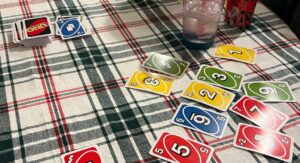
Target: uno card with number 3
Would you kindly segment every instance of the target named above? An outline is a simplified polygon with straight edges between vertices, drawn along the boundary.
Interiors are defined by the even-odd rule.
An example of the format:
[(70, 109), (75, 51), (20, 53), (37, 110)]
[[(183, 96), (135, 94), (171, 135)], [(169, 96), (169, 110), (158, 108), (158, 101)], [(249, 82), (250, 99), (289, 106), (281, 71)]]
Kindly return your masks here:
[(99, 152), (98, 146), (94, 145), (89, 147), (76, 150), (62, 155), (61, 158), (63, 163), (102, 163), (103, 161), (101, 156)]
[(198, 80), (212, 84), (218, 86), (228, 89), (236, 91), (240, 90), (242, 83), (243, 79), (243, 75), (221, 69), (206, 65), (202, 65), (199, 70), (196, 76), (197, 80)]
[(257, 52), (255, 49), (252, 49), (244, 47), (228, 44), (223, 45), (217, 46), (214, 55), (216, 57), (228, 59), (234, 60), (251, 64), (254, 64)]
[(184, 90), (181, 96), (185, 98), (186, 98), (200, 102), (220, 110), (222, 111), (226, 111), (232, 102), (235, 96), (235, 94), (220, 88), (204, 83), (195, 81), (192, 81), (188, 87)]
[(261, 101), (272, 102), (295, 102), (295, 99), (293, 93), (290, 88), (288, 84), (289, 83), (284, 82), (270, 81), (262, 81), (258, 82), (246, 82), (243, 84), (243, 88), (245, 92), (245, 94)]
[(229, 117), (226, 115), (209, 110), (208, 110), (194, 106), (189, 105), (184, 103), (181, 103), (173, 117), (171, 122), (174, 124), (190, 129), (201, 132), (208, 135), (218, 138), (222, 137), (227, 125)]
[(293, 146), (294, 142), (293, 138), (287, 135), (277, 132), (269, 130), (265, 130), (256, 126), (240, 123), (238, 126), (238, 128), (234, 139), (233, 146), (242, 149), (260, 153), (269, 156), (283, 161), (290, 162), (292, 161)]
[(158, 94), (167, 96), (170, 94), (174, 80), (169, 78), (165, 76), (154, 73), (149, 73), (141, 71), (136, 71), (130, 78), (127, 82), (126, 85), (126, 87), (134, 89), (142, 90), (155, 93)]
[(169, 132), (164, 132), (158, 139), (154, 145), (151, 149), (149, 153), (154, 156), (167, 161), (174, 163), (193, 163), (191, 162), (198, 163), (208, 163), (210, 160), (214, 151), (215, 150), (211, 147), (207, 145), (191, 140), (183, 138), (174, 134), (168, 133)]

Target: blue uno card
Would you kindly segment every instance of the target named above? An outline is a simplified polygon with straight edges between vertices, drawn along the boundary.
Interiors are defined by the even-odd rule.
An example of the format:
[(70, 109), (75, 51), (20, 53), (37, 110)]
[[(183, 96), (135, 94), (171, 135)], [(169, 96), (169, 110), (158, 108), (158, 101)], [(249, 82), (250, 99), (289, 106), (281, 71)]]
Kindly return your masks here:
[(172, 119), (172, 123), (177, 125), (201, 132), (214, 137), (220, 138), (222, 137), (226, 127), (229, 119), (227, 115), (222, 114), (197, 107), (182, 103), (178, 108), (175, 114)]
[(79, 37), (83, 36), (87, 34), (79, 20), (76, 18), (68, 18), (66, 19), (61, 19), (56, 22), (57, 24), (58, 29), (59, 27), (59, 32), (62, 38), (63, 39), (67, 39)]

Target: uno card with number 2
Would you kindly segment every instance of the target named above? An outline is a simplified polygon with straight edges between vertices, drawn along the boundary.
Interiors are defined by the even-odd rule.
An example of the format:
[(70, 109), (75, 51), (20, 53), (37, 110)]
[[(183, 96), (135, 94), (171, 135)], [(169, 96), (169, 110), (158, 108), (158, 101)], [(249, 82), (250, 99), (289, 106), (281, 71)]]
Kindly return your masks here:
[(157, 53), (150, 53), (149, 57), (147, 58), (143, 64), (143, 67), (169, 75), (174, 77), (178, 77), (182, 76), (188, 67), (189, 67), (190, 63), (182, 60), (164, 55)]
[(265, 104), (262, 102), (253, 98), (246, 96), (242, 96), (235, 104), (235, 105), (230, 108), (230, 112), (231, 111), (237, 114), (254, 123), (263, 128), (264, 128), (277, 131), (277, 130), (281, 129), (284, 124), (288, 121), (289, 117), (283, 113), (274, 108), (269, 105)]
[(292, 157), (294, 140), (293, 138), (287, 135), (277, 132), (260, 128), (259, 127), (241, 123), (238, 126), (238, 128), (234, 139), (233, 146), (242, 149), (260, 153), (269, 156), (283, 161), (290, 162), (292, 161)]
[(183, 103), (181, 103), (177, 110), (172, 119), (172, 123), (180, 126), (183, 127), (197, 131), (217, 138), (221, 138), (222, 137), (227, 125), (229, 117), (226, 115), (209, 110), (208, 110), (194, 106)]
[(216, 57), (228, 59), (234, 60), (246, 63), (253, 64), (255, 63), (257, 52), (255, 49), (252, 49), (244, 47), (228, 44), (223, 45), (217, 46), (214, 55), (214, 57)]
[(129, 88), (135, 89), (142, 90), (158, 94), (167, 96), (170, 94), (174, 80), (169, 78), (165, 76), (154, 73), (149, 73), (141, 71), (136, 71), (130, 78), (127, 82), (125, 86)]
[(98, 146), (94, 145), (89, 147), (76, 150), (62, 155), (61, 158), (63, 163), (102, 163), (103, 161), (99, 151)]
[(153, 147), (151, 149), (149, 153), (154, 156), (167, 161), (174, 163), (187, 163), (191, 162), (200, 163), (208, 163), (210, 160), (214, 151), (215, 150), (211, 147), (207, 145), (191, 140), (183, 138), (177, 135), (166, 132), (164, 132), (158, 139), (155, 143)]
[(226, 111), (232, 102), (235, 96), (235, 94), (220, 88), (204, 83), (196, 81), (192, 81), (189, 86), (185, 89), (181, 95), (182, 97), (186, 98), (203, 103), (210, 106), (220, 110), (222, 111)]

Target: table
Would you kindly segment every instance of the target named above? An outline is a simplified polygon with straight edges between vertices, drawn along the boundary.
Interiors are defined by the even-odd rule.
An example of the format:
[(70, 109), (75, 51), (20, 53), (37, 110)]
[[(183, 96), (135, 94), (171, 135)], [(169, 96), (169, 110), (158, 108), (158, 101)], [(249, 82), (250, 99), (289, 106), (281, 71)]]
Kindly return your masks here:
[[(241, 122), (249, 123), (232, 112), (225, 112), (231, 117), (223, 138), (218, 139), (172, 125), (170, 120), (180, 102), (191, 102), (180, 97), (181, 92), (194, 77), (201, 64), (208, 64), (245, 75), (245, 81), (265, 81), (272, 80), (285, 81), (289, 83), (295, 95), (296, 99), (300, 99), (300, 42), (285, 24), (268, 9), (259, 2), (256, 9), (254, 19), (251, 27), (247, 29), (236, 29), (221, 21), (215, 44), (235, 44), (256, 49), (258, 53), (256, 64), (250, 65), (212, 57), (213, 48), (206, 51), (199, 51), (187, 49), (181, 42), (182, 16), (182, 4), (174, 0), (155, 1), (151, 0), (139, 1), (128, 1), (77, 0), (73, 1), (43, 0), (1, 0), (0, 5), (0, 57), (1, 61), (0, 70), (0, 79), (1, 83), (0, 92), (0, 162), (60, 162), (60, 155), (72, 150), (92, 145), (98, 145), (103, 158), (107, 162), (156, 162), (161, 161), (147, 153), (162, 131), (167, 131), (211, 145), (216, 150), (210, 162), (248, 163), (259, 162), (279, 162), (278, 160), (232, 147), (233, 138), (236, 130), (237, 124)], [(56, 36), (52, 36), (52, 42), (44, 47), (38, 47), (26, 48), (12, 42), (10, 27), (11, 22), (30, 17), (49, 16), (52, 22), (60, 15), (79, 15), (85, 15), (92, 28), (92, 36), (68, 41), (63, 41)], [(185, 60), (191, 62), (190, 68), (183, 77), (175, 81), (175, 85), (170, 96), (166, 97), (129, 89), (124, 86), (128, 78), (135, 70), (140, 69), (140, 64), (147, 58), (147, 53), (153, 51)], [(290, 119), (281, 131), (295, 138), (293, 162), (300, 162), (300, 101), (293, 103), (272, 103), (271, 105), (288, 115)], [(237, 97), (241, 96), (244, 92), (237, 92)], [(191, 103), (201, 106), (199, 103)]]

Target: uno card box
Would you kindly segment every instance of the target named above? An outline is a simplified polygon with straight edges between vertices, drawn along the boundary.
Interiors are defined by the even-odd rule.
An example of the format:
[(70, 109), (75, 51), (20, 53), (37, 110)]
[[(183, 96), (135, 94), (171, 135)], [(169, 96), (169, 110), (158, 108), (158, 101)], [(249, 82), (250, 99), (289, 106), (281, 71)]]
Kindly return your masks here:
[(58, 32), (56, 33), (60, 34), (61, 38), (64, 40), (81, 37), (85, 36), (90, 35), (86, 28), (82, 22), (78, 17), (63, 17), (65, 18), (58, 19), (56, 22), (56, 27), (58, 28)]
[(99, 152), (98, 146), (94, 145), (89, 147), (76, 150), (62, 155), (61, 158), (63, 163), (101, 163), (103, 162), (101, 158), (101, 156)]

